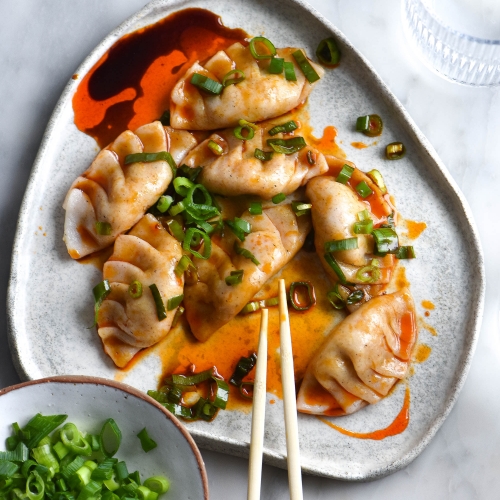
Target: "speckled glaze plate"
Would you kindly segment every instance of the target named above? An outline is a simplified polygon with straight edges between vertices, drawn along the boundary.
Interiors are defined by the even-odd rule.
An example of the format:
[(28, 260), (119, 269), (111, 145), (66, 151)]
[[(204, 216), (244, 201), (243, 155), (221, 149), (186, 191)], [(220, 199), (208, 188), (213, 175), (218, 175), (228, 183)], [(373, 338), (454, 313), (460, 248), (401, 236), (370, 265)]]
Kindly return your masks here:
[[(341, 434), (312, 416), (299, 415), (301, 462), (305, 472), (348, 480), (366, 480), (383, 476), (404, 467), (423, 450), (450, 411), (464, 382), (478, 336), (484, 299), (484, 273), (481, 247), (468, 205), (436, 153), (397, 100), (367, 62), (338, 30), (307, 5), (297, 0), (254, 1), (220, 0), (215, 3), (204, 0), (152, 2), (108, 36), (89, 56), (76, 72), (83, 76), (119, 37), (152, 23), (181, 8), (202, 7), (220, 14), (226, 27), (240, 27), (252, 35), (267, 34), (277, 46), (300, 46), (313, 55), (319, 40), (334, 35), (343, 53), (340, 67), (327, 73), (309, 98), (309, 113), (317, 136), (327, 125), (334, 124), (350, 159), (365, 171), (375, 168), (381, 170), (404, 218), (426, 222), (427, 228), (415, 243), (418, 259), (407, 264), (406, 270), (419, 315), (423, 318), (422, 300), (432, 301), (436, 308), (427, 320), (438, 335), (432, 335), (429, 328), (420, 327), (419, 340), (433, 350), (426, 362), (414, 365), (408, 382), (411, 392), (410, 423), (403, 433), (381, 440), (357, 439)], [(141, 390), (156, 387), (161, 371), (161, 361), (154, 348), (127, 372), (119, 373), (103, 352), (95, 331), (85, 329), (92, 321), (93, 304), (91, 287), (103, 278), (93, 266), (78, 265), (69, 258), (62, 237), (64, 213), (61, 207), (66, 192), (74, 178), (86, 169), (98, 151), (95, 140), (77, 130), (73, 122), (72, 99), (79, 82), (70, 80), (52, 116), (36, 160), (21, 210), (14, 249), (8, 301), (11, 351), (18, 371), (23, 380), (70, 373), (120, 379)], [(233, 411), (222, 412), (213, 423), (197, 422), (187, 426), (201, 447), (242, 456), (248, 455), (251, 415)], [(405, 383), (398, 385), (390, 396), (378, 404), (335, 422), (358, 433), (387, 428), (403, 406)], [(286, 468), (286, 451), (282, 404), (278, 399), (276, 404), (268, 405), (266, 417), (265, 462)], [(377, 113), (384, 118), (384, 132), (380, 146), (357, 150), (347, 145), (360, 139), (353, 126), (355, 117), (367, 113)], [(403, 141), (407, 147), (406, 159), (389, 163), (383, 157), (383, 145), (397, 140)]]

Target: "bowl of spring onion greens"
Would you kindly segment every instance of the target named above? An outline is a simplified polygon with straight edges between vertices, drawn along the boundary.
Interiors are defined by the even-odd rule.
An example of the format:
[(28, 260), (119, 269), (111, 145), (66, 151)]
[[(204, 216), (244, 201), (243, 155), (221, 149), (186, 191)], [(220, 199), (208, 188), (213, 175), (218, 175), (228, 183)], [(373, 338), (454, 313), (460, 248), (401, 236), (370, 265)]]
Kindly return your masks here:
[(147, 395), (127, 385), (105, 379), (82, 376), (59, 376), (32, 381), (9, 387), (0, 391), (0, 500), (197, 500), (209, 499), (206, 471), (200, 452), (184, 426), (166, 409)]

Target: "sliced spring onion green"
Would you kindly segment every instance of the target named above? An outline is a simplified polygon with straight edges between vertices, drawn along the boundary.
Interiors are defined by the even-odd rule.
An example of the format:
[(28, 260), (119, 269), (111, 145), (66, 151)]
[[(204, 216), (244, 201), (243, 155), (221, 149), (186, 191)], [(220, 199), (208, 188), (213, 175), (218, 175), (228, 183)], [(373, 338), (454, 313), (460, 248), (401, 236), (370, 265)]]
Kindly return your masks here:
[(336, 181), (345, 185), (350, 179), (355, 169), (349, 165), (345, 164), (342, 168), (339, 174), (336, 179)]
[[(315, 290), (313, 284), (309, 281), (303, 281), (301, 282), (293, 282), (290, 286), (289, 292), (289, 296), (290, 302), (293, 308), (298, 311), (305, 311), (309, 309), (316, 304), (316, 299)], [(308, 301), (306, 304), (302, 304), (299, 299), (299, 289), (307, 289), (307, 295)]]
[(176, 192), (178, 194), (185, 197), (188, 193), (188, 191), (196, 184), (188, 179), (189, 178), (183, 177), (176, 177), (173, 181), (173, 185)]
[(389, 160), (397, 160), (401, 159), (405, 156), (406, 152), (406, 148), (402, 142), (395, 142), (387, 145), (385, 150), (386, 158)]
[(170, 153), (166, 151), (160, 151), (162, 152), (150, 153), (137, 153), (126, 155), (124, 162), (125, 165), (138, 162), (147, 162), (145, 163), (160, 161), (167, 161), (172, 169), (177, 168), (174, 160)]
[(186, 177), (193, 182), (196, 182), (196, 179), (203, 169), (204, 168), (200, 166), (195, 168), (192, 168), (184, 164), (178, 169), (180, 171), (179, 176), (181, 176), (181, 175)]
[(220, 156), (224, 154), (224, 149), (218, 143), (211, 139), (210, 139), (207, 144), (207, 146), (212, 152), (218, 156)]
[(91, 479), (95, 481), (101, 481), (108, 480), (112, 478), (114, 474), (113, 467), (119, 461), (115, 458), (105, 458), (102, 462), (98, 464), (96, 468), (92, 472)]
[(248, 375), (255, 365), (257, 361), (257, 355), (254, 351), (249, 357), (241, 357), (237, 364), (231, 377), (229, 381), (232, 385), (237, 386), (241, 385), (243, 378)]
[(272, 197), (272, 201), (274, 204), (278, 204), (282, 202), (286, 199), (286, 195), (283, 193), (278, 193), (278, 194)]
[(380, 190), (382, 194), (386, 194), (387, 193), (387, 189), (382, 175), (377, 169), (373, 169), (367, 173), (368, 177), (370, 177)]
[(70, 463), (65, 466), (61, 468), (60, 472), (62, 477), (67, 480), (78, 470), (82, 467), (85, 461), (84, 457), (82, 456), (76, 456)]
[(252, 400), (253, 398), (254, 386), (254, 382), (250, 381), (244, 381), (246, 382), (242, 382), (239, 386), (239, 392), (241, 396), (245, 399)]
[(329, 38), (322, 40), (318, 46), (316, 52), (319, 62), (325, 66), (334, 66), (338, 64), (340, 60), (341, 55), (335, 40), (330, 37)]
[(153, 296), (154, 301), (156, 306), (158, 320), (160, 321), (164, 320), (167, 316), (164, 303), (161, 296), (156, 284), (153, 284), (149, 286), (149, 287)]
[(245, 235), (251, 233), (251, 224), (247, 221), (241, 218), (235, 217), (234, 221), (226, 220), (225, 222), (231, 230), (238, 238), (242, 243), (245, 239)]
[[(269, 59), (273, 58), (276, 54), (276, 49), (272, 42), (265, 37), (259, 36), (260, 37), (255, 37), (250, 41), (249, 45), (249, 49), (251, 53), (254, 58), (260, 60), (265, 59)], [(259, 52), (257, 48), (257, 44), (265, 45), (264, 46), (266, 50), (263, 52)]]
[(236, 69), (230, 71), (223, 77), (222, 82), (223, 87), (226, 87), (233, 84), (237, 84), (245, 80), (245, 75), (243, 71)]
[(364, 283), (373, 283), (379, 280), (381, 274), (379, 266), (368, 265), (370, 266), (365, 266), (359, 269), (356, 274), (356, 278), (360, 281)]
[(295, 70), (293, 63), (285, 61), (284, 63), (284, 67), (285, 79), (288, 81), (297, 81)]
[(383, 130), (383, 122), (379, 115), (373, 114), (358, 117), (356, 123), (356, 130), (361, 132), (365, 135), (371, 137), (380, 136)]
[(326, 252), (334, 252), (339, 251), (350, 250), (358, 248), (358, 237), (353, 237), (341, 240), (333, 240), (325, 243), (324, 248)]
[(292, 53), (292, 55), (297, 63), (299, 67), (305, 76), (309, 83), (313, 83), (320, 79), (320, 77), (307, 58), (304, 54), (300, 49)]
[(183, 300), (184, 298), (184, 294), (182, 294), (169, 298), (167, 302), (167, 311), (171, 311), (178, 307)]
[(316, 155), (312, 150), (308, 150), (307, 153), (306, 157), (308, 162), (311, 166), (316, 164)]
[(162, 195), (159, 199), (157, 203), (156, 207), (159, 212), (164, 213), (169, 209), (173, 202), (174, 201), (172, 197), (168, 195)]
[(225, 283), (229, 286), (233, 286), (239, 284), (241, 284), (243, 279), (244, 270), (236, 270), (230, 272), (230, 275), (225, 277)]
[(249, 209), (248, 209), (250, 214), (255, 215), (261, 215), (262, 213), (262, 203), (260, 202), (251, 202), (250, 205)]
[[(112, 418), (108, 418), (104, 423), (99, 434), (99, 439), (101, 450), (104, 455), (109, 458), (116, 454), (118, 450), (121, 443), (122, 438), (122, 434), (116, 422)], [(157, 291), (156, 285), (150, 285), (155, 287)]]
[(56, 457), (52, 452), (50, 444), (45, 444), (31, 449), (32, 456), (37, 463), (51, 469), (55, 472), (59, 472), (59, 465), (58, 461)]
[(220, 215), (219, 210), (214, 206), (203, 204), (189, 203), (185, 205), (186, 217), (186, 222), (194, 222), (205, 221), (214, 217)]
[(112, 228), (110, 223), (108, 222), (103, 222), (97, 221), (95, 224), (96, 233), (99, 235), (111, 235)]
[(29, 450), (27, 446), (22, 442), (18, 442), (15, 449), (10, 451), (0, 451), (0, 460), (19, 462), (24, 462), (28, 460), (29, 456)]
[(288, 133), (293, 131), (297, 129), (298, 127), (297, 123), (295, 121), (291, 120), (281, 125), (278, 125), (270, 129), (268, 132), (269, 135), (273, 136), (279, 133)]
[(289, 139), (268, 139), (267, 143), (275, 152), (288, 155), (295, 153), (307, 146), (306, 142), (304, 138), (300, 136), (296, 136)]
[(273, 155), (273, 151), (265, 152), (260, 149), (256, 148), (254, 152), (254, 157), (262, 161), (269, 161), (272, 159)]
[(357, 217), (358, 221), (362, 221), (371, 220), (370, 214), (367, 209), (364, 210), (357, 213)]
[(195, 199), (195, 195), (199, 190), (203, 196), (203, 200), (200, 205), (205, 205), (212, 206), (212, 198), (210, 194), (206, 188), (201, 184), (193, 184), (189, 189), (186, 194), (186, 204), (196, 204)]
[(284, 63), (284, 59), (282, 58), (273, 57), (270, 62), (268, 69), (269, 74), (279, 74), (283, 73)]
[(180, 305), (177, 309), (172, 322), (172, 328), (174, 328), (177, 324), (182, 315), (185, 313), (185, 308), (181, 306)]
[(256, 265), (260, 265), (260, 263), (257, 259), (253, 254), (253, 253), (246, 249), (238, 245), (237, 241), (235, 241), (234, 246), (234, 250), (236, 254), (241, 255), (246, 258), (250, 260)]
[(198, 88), (212, 95), (221, 95), (223, 88), (224, 88), (222, 84), (208, 77), (208, 76), (197, 73), (193, 73), (193, 74), (189, 82)]
[(244, 140), (252, 140), (258, 127), (254, 124), (245, 120), (239, 120), (239, 126), (233, 129), (233, 134), (237, 139)]
[(362, 290), (354, 290), (348, 297), (346, 301), (347, 305), (353, 305), (358, 303), (364, 298), (364, 294)]
[(345, 276), (342, 270), (335, 259), (329, 253), (325, 253), (324, 256), (325, 259), (328, 264), (333, 270), (342, 284), (344, 285), (348, 284)]
[(399, 246), (399, 242), (398, 237), (396, 233), (392, 228), (386, 227), (380, 227), (372, 231), (372, 235), (374, 236), (377, 255), (383, 255), (387, 253), (395, 253)]
[[(40, 443), (41, 440), (47, 436), (67, 419), (67, 415), (56, 415), (44, 416), (39, 413), (32, 418), (20, 432), (25, 438), (23, 439), (26, 446), (31, 449)], [(105, 280), (95, 287), (93, 291), (96, 302), (101, 299), (102, 295), (106, 295), (110, 292), (106, 292), (109, 288), (109, 282)]]
[(227, 404), (229, 393), (229, 387), (227, 383), (223, 380), (214, 377), (213, 380), (216, 385), (216, 390), (213, 402), (212, 403), (215, 408), (225, 409)]
[(372, 194), (374, 193), (365, 181), (362, 181), (356, 185), (355, 189), (359, 195), (363, 198), (366, 198)]
[(274, 297), (269, 299), (257, 301), (253, 301), (246, 304), (244, 308), (240, 312), (240, 314), (246, 314), (257, 311), (262, 308), (272, 307), (279, 304), (279, 297)]
[(7, 478), (12, 476), (19, 470), (19, 466), (16, 464), (12, 462), (5, 460), (0, 460), (0, 477), (5, 477)]
[[(93, 288), (93, 294), (95, 303), (94, 306), (94, 324), (91, 326), (95, 326), (97, 323), (99, 309), (106, 297), (110, 294), (111, 290), (110, 285), (108, 280), (104, 280)], [(27, 444), (29, 448), (29, 444), (27, 443)]]
[(116, 464), (115, 469), (116, 475), (119, 480), (122, 480), (128, 478), (129, 474), (129, 472), (126, 464), (124, 461), (120, 461)]
[(203, 371), (199, 373), (192, 375), (188, 376), (179, 374), (174, 374), (171, 376), (172, 380), (172, 383), (176, 385), (193, 386), (202, 382), (208, 380), (213, 377), (214, 373), (214, 369), (212, 367), (211, 369)]
[(296, 201), (292, 201), (292, 209), (297, 217), (304, 215), (310, 212), (312, 208), (312, 204), (304, 202)]
[(194, 264), (191, 260), (187, 255), (183, 255), (176, 266), (174, 270), (174, 272), (178, 277), (182, 276), (188, 269), (198, 270)]
[(344, 308), (345, 308), (345, 302), (342, 296), (339, 292), (339, 285), (340, 284), (336, 283), (333, 289), (327, 293), (327, 298), (330, 303), (335, 309), (340, 310)]
[(353, 232), (356, 234), (369, 234), (372, 232), (373, 228), (373, 221), (370, 219), (367, 220), (359, 221), (353, 224)]
[(147, 453), (158, 446), (156, 442), (150, 437), (146, 428), (145, 426), (137, 435), (137, 436), (140, 440), (142, 449)]
[(411, 259), (416, 258), (416, 255), (413, 246), (399, 246), (395, 254), (396, 258), (401, 259)]
[(175, 237), (178, 241), (182, 242), (184, 239), (185, 235), (183, 229), (181, 225), (176, 219), (172, 218), (173, 219), (169, 219), (166, 223), (169, 231), (171, 235)]
[(186, 208), (184, 202), (185, 201), (180, 201), (180, 202), (170, 208), (168, 212), (170, 215), (174, 217), (179, 214), (183, 212)]
[(170, 110), (166, 110), (159, 119), (163, 126), (170, 126), (170, 121), (171, 117)]
[(33, 471), (29, 476), (26, 483), (26, 498), (30, 500), (43, 500), (45, 493), (45, 484), (43, 480), (40, 476), (37, 471)]
[(144, 481), (144, 485), (152, 491), (158, 494), (162, 494), (168, 491), (170, 484), (166, 478), (162, 476), (152, 476)]
[[(189, 228), (186, 232), (184, 241), (183, 242), (183, 249), (190, 252), (197, 257), (205, 260), (209, 258), (211, 254), (211, 241), (209, 236), (203, 231), (197, 228)], [(200, 236), (203, 241), (203, 254), (200, 253), (192, 248), (191, 245), (196, 235)]]
[(91, 446), (82, 436), (78, 429), (74, 424), (70, 423), (66, 423), (63, 427), (60, 432), (60, 437), (63, 444), (73, 453), (79, 455), (90, 456), (92, 452)]

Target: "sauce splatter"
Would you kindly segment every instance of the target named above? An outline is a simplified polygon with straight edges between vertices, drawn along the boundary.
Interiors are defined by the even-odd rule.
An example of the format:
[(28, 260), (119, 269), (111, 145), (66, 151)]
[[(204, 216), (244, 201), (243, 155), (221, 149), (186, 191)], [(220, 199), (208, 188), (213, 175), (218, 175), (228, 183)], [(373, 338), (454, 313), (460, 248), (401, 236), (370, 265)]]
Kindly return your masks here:
[(429, 331), (433, 336), (437, 336), (437, 332), (436, 329), (427, 323), (421, 318), (419, 318), (418, 324), (419, 322), (419, 327), (423, 328)]
[(424, 308), (429, 310), (433, 310), (435, 309), (435, 305), (430, 301), (425, 300), (421, 303)]
[(358, 149), (364, 149), (369, 147), (369, 145), (362, 142), (351, 142), (351, 146)]
[(420, 344), (416, 346), (416, 348), (414, 356), (414, 360), (419, 363), (422, 363), (427, 360), (431, 353), (432, 349), (431, 347), (425, 344)]
[(104, 147), (126, 129), (133, 129), (159, 118), (165, 109), (169, 108), (170, 92), (181, 75), (197, 60), (202, 61), (238, 41), (243, 42), (248, 35), (242, 30), (226, 28), (216, 14), (203, 9), (194, 8), (179, 11), (158, 22), (127, 35), (118, 40), (82, 79), (73, 98), (74, 121), (78, 129), (94, 138), (100, 146)]
[(426, 223), (424, 222), (417, 222), (409, 220), (405, 220), (404, 223), (406, 226), (408, 233), (407, 235), (409, 239), (416, 240), (421, 234), (427, 227)]
[(350, 431), (334, 424), (331, 422), (321, 417), (317, 416), (318, 420), (341, 433), (348, 436), (359, 439), (364, 439), (381, 440), (404, 432), (408, 426), (410, 418), (409, 412), (410, 408), (410, 390), (408, 386), (406, 389), (403, 406), (399, 413), (391, 424), (386, 428), (367, 433), (361, 433)]

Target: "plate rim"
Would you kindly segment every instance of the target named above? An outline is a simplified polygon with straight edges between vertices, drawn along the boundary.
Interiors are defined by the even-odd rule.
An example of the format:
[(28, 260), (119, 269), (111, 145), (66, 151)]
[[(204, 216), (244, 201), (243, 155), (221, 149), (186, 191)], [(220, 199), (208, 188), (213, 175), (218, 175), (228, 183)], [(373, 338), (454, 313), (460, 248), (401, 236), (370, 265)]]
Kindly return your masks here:
[[(485, 301), (485, 275), (484, 258), (478, 231), (468, 202), (434, 148), (417, 126), (409, 114), (371, 64), (335, 25), (303, 0), (284, 0), (299, 7), (311, 15), (348, 48), (371, 77), (385, 104), (389, 106), (399, 124), (420, 148), (418, 153), (426, 158), (427, 167), (449, 187), (449, 196), (454, 196), (470, 229), (470, 236), (466, 239), (471, 251), (475, 251), (477, 271), (475, 281), (476, 295), (465, 327), (468, 332), (471, 323), (471, 330), (464, 345), (464, 351), (460, 363), (461, 369), (454, 372), (448, 396), (429, 428), (411, 450), (392, 462), (367, 474), (335, 475), (331, 472), (314, 467), (302, 467), (303, 472), (348, 481), (366, 481), (380, 478), (404, 468), (424, 450), (450, 413), (466, 380), (479, 337)], [(20, 284), (20, 250), (25, 231), (23, 222), (29, 214), (28, 208), (36, 189), (35, 179), (40, 171), (46, 155), (50, 150), (54, 131), (68, 99), (81, 81), (70, 79), (63, 91), (49, 120), (31, 171), (19, 213), (12, 253), (11, 268), (7, 296), (7, 336), (12, 359), (17, 372), (21, 379), (34, 381), (29, 368), (24, 362), (22, 348), (17, 341), (16, 314), (18, 288)], [(167, 15), (182, 8), (188, 8), (192, 0), (152, 0), (113, 30), (92, 50), (75, 71), (79, 75), (86, 74), (112, 44), (127, 32), (128, 28), (155, 11), (163, 12)], [(244, 442), (226, 438), (226, 453), (241, 456), (248, 456), (248, 447)], [(265, 454), (265, 461), (275, 466), (286, 467), (286, 457), (268, 450)], [(205, 449), (214, 449), (210, 445), (211, 438), (204, 433), (194, 430), (193, 437)], [(38, 380), (52, 379), (57, 377), (46, 377)]]

